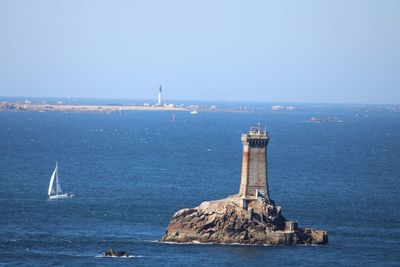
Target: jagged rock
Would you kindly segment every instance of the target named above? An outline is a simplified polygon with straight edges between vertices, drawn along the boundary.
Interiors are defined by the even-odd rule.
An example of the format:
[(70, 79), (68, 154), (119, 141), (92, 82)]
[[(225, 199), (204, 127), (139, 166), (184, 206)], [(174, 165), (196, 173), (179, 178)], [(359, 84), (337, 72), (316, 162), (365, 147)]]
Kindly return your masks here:
[(129, 254), (125, 251), (118, 251), (116, 254), (117, 257), (129, 257)]
[(103, 251), (103, 256), (110, 257), (127, 257), (130, 255), (125, 251), (117, 251), (119, 252), (114, 251), (111, 247), (108, 249), (104, 252)]
[(280, 207), (270, 203), (267, 204), (254, 200), (247, 209), (242, 207), (237, 204), (240, 200), (236, 195), (222, 200), (204, 202), (198, 207), (190, 209), (184, 209), (175, 213), (164, 235), (161, 240), (164, 241), (184, 243), (190, 242), (213, 243), (233, 243), (252, 244), (275, 245), (314, 244), (327, 244), (327, 232), (305, 228), (285, 229), (285, 226), (289, 221), (282, 216)]
[(116, 254), (116, 253), (111, 247), (108, 249), (104, 252), (103, 251), (103, 256), (115, 256)]

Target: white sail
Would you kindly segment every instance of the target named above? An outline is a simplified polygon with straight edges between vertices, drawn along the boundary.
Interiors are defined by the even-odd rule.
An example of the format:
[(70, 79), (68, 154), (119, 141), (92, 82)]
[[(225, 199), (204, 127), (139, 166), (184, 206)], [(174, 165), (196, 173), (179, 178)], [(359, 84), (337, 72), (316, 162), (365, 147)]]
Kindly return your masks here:
[(57, 169), (57, 164), (56, 166), (51, 177), (49, 185), (48, 194), (50, 196), (53, 190), (52, 188), (53, 188), (54, 179), (56, 175)]
[(57, 195), (63, 192), (62, 191), (59, 181), (58, 176), (58, 170), (57, 168), (56, 183), (56, 191)]

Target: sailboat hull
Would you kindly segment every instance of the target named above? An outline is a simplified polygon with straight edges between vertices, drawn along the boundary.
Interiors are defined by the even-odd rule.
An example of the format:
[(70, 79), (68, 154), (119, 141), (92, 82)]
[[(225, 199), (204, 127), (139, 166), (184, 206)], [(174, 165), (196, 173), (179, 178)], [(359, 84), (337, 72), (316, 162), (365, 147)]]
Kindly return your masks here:
[(49, 194), (49, 198), (50, 200), (59, 199), (65, 199), (74, 197), (75, 195), (71, 193), (62, 193), (64, 194), (50, 195)]

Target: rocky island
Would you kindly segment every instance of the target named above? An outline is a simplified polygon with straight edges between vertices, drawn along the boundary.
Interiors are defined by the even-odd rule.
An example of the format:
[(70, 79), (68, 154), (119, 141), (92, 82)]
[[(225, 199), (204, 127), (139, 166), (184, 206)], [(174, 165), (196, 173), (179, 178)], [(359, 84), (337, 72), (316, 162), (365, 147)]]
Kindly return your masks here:
[(190, 242), (227, 244), (232, 243), (266, 245), (327, 244), (328, 238), (326, 231), (307, 228), (299, 228), (296, 221), (287, 220), (282, 214), (280, 206), (276, 205), (269, 195), (267, 165), (267, 146), (269, 139), (268, 132), (258, 127), (253, 127), (248, 134), (242, 134), (241, 138), (243, 145), (242, 170), (239, 194), (228, 197), (224, 199), (204, 202), (198, 207), (183, 209), (175, 213), (161, 241), (184, 243)]

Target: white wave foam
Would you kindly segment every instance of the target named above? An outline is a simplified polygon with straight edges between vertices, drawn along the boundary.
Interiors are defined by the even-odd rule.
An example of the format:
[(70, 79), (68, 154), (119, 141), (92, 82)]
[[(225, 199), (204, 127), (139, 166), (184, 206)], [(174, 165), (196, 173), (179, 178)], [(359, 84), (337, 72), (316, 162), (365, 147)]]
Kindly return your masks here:
[(137, 255), (121, 256), (122, 257), (115, 256), (111, 256), (97, 255), (96, 258), (116, 258), (120, 259), (121, 257), (121, 259), (136, 258), (141, 258), (145, 256), (141, 255)]
[(195, 241), (189, 242), (182, 242), (164, 241), (156, 241), (159, 243), (171, 244), (178, 245), (218, 245), (237, 246), (273, 246), (269, 244), (255, 244), (237, 243), (222, 243), (204, 242)]

